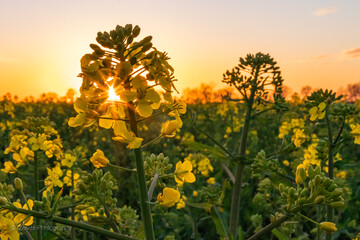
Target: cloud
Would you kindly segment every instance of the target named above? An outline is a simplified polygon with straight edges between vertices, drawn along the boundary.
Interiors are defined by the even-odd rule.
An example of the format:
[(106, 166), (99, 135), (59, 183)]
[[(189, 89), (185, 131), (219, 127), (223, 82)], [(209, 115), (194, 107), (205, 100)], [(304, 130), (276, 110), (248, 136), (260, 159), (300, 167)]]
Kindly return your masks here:
[(356, 48), (355, 48), (348, 50), (343, 51), (342, 53), (346, 56), (350, 58), (355, 58), (360, 57), (360, 47)]
[(338, 10), (338, 8), (334, 7), (329, 7), (325, 8), (319, 9), (313, 12), (313, 15), (318, 16), (323, 16), (327, 15), (331, 13), (337, 12)]

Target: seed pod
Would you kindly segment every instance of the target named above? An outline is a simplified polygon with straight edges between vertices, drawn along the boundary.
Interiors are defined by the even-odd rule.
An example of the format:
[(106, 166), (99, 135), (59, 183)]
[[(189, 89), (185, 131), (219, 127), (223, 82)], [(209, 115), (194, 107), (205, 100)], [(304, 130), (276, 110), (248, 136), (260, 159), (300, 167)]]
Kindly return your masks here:
[(316, 204), (323, 204), (321, 203), (325, 202), (325, 197), (321, 195), (319, 196), (317, 196), (314, 201)]

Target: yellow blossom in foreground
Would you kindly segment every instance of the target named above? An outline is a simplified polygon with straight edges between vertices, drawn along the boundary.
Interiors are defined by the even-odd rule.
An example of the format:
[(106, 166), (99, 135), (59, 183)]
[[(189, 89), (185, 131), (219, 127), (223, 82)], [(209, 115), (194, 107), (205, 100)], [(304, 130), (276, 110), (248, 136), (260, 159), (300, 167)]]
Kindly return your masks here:
[(12, 174), (16, 172), (17, 170), (18, 169), (14, 167), (12, 162), (10, 161), (6, 161), (4, 164), (4, 169), (2, 169), (3, 172)]
[(325, 231), (328, 232), (336, 232), (337, 230), (336, 225), (334, 223), (330, 222), (321, 222), (320, 224), (320, 228)]
[[(28, 218), (29, 217), (25, 214), (18, 213), (13, 220), (18, 224), (22, 222), (25, 226), (29, 226), (33, 224), (33, 218), (32, 216)], [(17, 202), (14, 202), (15, 207), (20, 208), (22, 208), (28, 210), (32, 210), (33, 206), (33, 200), (29, 199), (27, 203), (25, 203), (22, 207), (21, 203)]]
[(305, 142), (306, 136), (304, 133), (304, 129), (298, 129), (294, 130), (294, 132), (296, 134), (293, 135), (291, 140), (293, 141), (295, 146), (298, 147), (300, 147), (303, 142)]
[(178, 183), (182, 183), (186, 182), (187, 183), (191, 183), (195, 182), (196, 179), (194, 174), (190, 171), (192, 171), (192, 164), (190, 161), (186, 160), (182, 163), (180, 160), (176, 165), (176, 169), (174, 173), (174, 177), (176, 182)]
[(210, 177), (206, 182), (209, 184), (215, 184), (215, 178), (214, 177)]
[(76, 156), (72, 156), (71, 154), (67, 153), (66, 153), (64, 158), (61, 161), (62, 166), (67, 166), (65, 167), (71, 168), (73, 164), (76, 160)]
[(176, 131), (181, 128), (177, 120), (167, 120), (163, 126), (161, 132), (162, 135), (166, 137), (174, 137), (176, 135)]
[(311, 115), (310, 118), (311, 121), (315, 121), (318, 117), (319, 120), (324, 118), (326, 112), (324, 110), (326, 106), (326, 104), (327, 103), (323, 102), (321, 103), (317, 106), (312, 107), (309, 111), (310, 115)]
[(162, 205), (167, 207), (171, 207), (175, 205), (180, 199), (180, 195), (179, 191), (172, 188), (169, 188), (167, 187), (163, 189), (163, 193), (159, 193), (157, 197), (158, 202)]
[(0, 216), (0, 236), (1, 240), (19, 240), (19, 234), (17, 230), (17, 227), (14, 221), (1, 215)]
[(108, 165), (109, 161), (104, 155), (103, 151), (102, 151), (98, 149), (97, 150), (90, 159), (90, 160), (96, 168), (105, 167)]

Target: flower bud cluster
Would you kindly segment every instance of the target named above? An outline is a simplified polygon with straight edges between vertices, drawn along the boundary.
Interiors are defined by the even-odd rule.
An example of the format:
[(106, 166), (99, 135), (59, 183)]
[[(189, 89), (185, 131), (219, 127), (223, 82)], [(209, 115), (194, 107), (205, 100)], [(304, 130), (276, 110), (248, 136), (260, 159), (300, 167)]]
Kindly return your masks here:
[[(327, 177), (325, 177), (321, 170), (320, 166), (317, 166), (315, 169), (310, 165), (306, 173), (304, 169), (299, 171), (297, 178), (299, 178), (298, 188), (296, 189), (293, 187), (288, 187), (281, 183), (279, 186), (280, 193), (282, 197), (287, 203), (287, 209), (290, 210), (294, 207), (303, 205), (308, 204), (324, 204), (329, 205), (334, 208), (340, 208), (344, 206), (344, 199), (342, 198), (343, 192), (341, 188), (339, 188), (333, 180)], [(305, 182), (309, 179), (307, 186), (305, 186)], [(300, 184), (304, 184), (305, 187), (301, 188)]]

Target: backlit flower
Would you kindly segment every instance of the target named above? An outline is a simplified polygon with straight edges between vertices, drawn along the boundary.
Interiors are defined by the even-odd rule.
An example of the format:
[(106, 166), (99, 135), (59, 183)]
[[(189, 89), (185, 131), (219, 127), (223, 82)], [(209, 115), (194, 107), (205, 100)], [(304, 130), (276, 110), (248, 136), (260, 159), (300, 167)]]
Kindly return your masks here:
[(96, 168), (105, 167), (108, 165), (109, 161), (104, 155), (103, 151), (102, 151), (98, 149), (97, 150), (90, 159), (90, 160)]
[(327, 103), (323, 102), (321, 103), (317, 106), (312, 107), (309, 111), (310, 115), (311, 115), (310, 118), (311, 121), (315, 121), (318, 117), (319, 120), (324, 118), (326, 112), (324, 110), (326, 106), (326, 104)]

